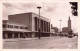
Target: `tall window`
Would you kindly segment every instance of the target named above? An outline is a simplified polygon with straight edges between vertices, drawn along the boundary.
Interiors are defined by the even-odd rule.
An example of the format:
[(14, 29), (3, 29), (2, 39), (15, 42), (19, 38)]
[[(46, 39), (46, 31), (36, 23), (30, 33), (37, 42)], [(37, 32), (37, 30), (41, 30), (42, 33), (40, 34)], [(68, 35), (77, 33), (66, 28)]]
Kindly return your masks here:
[(8, 28), (13, 28), (13, 25), (8, 25)]
[(43, 20), (41, 20), (41, 31), (43, 31)]
[(37, 17), (35, 17), (35, 31), (37, 31)]
[(3, 28), (6, 28), (8, 26), (5, 24), (3, 24)]

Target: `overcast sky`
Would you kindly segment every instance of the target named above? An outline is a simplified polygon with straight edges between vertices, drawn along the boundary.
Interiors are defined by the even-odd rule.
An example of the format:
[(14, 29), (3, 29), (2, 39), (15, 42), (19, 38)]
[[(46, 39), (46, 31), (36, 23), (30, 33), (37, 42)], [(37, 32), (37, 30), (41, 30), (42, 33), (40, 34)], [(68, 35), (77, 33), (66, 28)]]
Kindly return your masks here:
[[(60, 28), (60, 20), (59, 22), (60, 18), (62, 20), (61, 25), (61, 27), (67, 27), (68, 23), (68, 21), (69, 15), (72, 21), (72, 29), (75, 31), (77, 31), (78, 26), (77, 21), (78, 21), (78, 17), (77, 16), (73, 17), (75, 16), (72, 16), (71, 11), (72, 11), (71, 6), (69, 3), (70, 2), (63, 2), (65, 3), (61, 2), (53, 2), (49, 3), (45, 2), (39, 2), (37, 3), (3, 3), (3, 19), (8, 19), (8, 15), (17, 14), (22, 13), (33, 12), (38, 14), (38, 11), (37, 6), (41, 6), (42, 7), (41, 10), (41, 15), (51, 20), (51, 25), (52, 23), (53, 27), (57, 27)], [(75, 23), (76, 23), (76, 24), (75, 25)]]

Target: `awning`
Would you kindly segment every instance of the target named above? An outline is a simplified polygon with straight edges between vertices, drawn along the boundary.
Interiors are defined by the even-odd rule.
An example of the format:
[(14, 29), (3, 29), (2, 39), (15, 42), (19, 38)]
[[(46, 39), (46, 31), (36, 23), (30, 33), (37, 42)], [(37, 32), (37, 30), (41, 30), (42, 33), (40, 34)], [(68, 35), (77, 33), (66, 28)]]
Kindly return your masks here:
[(3, 28), (3, 31), (8, 31), (19, 32), (31, 32), (31, 31), (24, 29), (19, 29), (7, 28)]

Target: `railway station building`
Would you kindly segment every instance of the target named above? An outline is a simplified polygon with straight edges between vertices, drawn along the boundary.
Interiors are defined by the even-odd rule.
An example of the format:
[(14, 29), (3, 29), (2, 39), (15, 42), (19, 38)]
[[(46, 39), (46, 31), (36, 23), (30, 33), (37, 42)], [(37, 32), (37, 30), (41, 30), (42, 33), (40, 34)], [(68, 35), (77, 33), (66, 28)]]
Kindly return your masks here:
[(40, 20), (40, 28), (41, 32), (41, 37), (49, 37), (50, 35), (50, 31), (51, 27), (50, 22), (52, 22), (48, 19), (42, 16), (40, 16), (40, 19), (39, 19), (39, 15), (32, 12), (28, 12), (30, 13), (25, 13), (10, 15), (8, 16), (8, 20), (4, 20), (2, 21), (3, 23), (3, 37), (4, 39), (11, 38), (25, 38), (23, 37), (27, 38), (38, 37), (39, 24), (39, 20)]

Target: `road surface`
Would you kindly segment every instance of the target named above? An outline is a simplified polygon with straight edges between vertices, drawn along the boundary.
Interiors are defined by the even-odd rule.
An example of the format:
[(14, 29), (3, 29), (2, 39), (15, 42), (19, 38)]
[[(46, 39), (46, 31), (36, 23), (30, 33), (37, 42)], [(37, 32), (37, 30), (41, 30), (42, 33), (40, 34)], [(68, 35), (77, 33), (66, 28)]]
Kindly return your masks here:
[(4, 39), (3, 42), (3, 48), (6, 49), (77, 49), (78, 47), (77, 48), (78, 44), (78, 38), (76, 37), (70, 38), (66, 37), (62, 37), (56, 36), (54, 37), (42, 37), (41, 39), (35, 38), (28, 38), (22, 39), (24, 38), (18, 39), (20, 38), (16, 39)]

